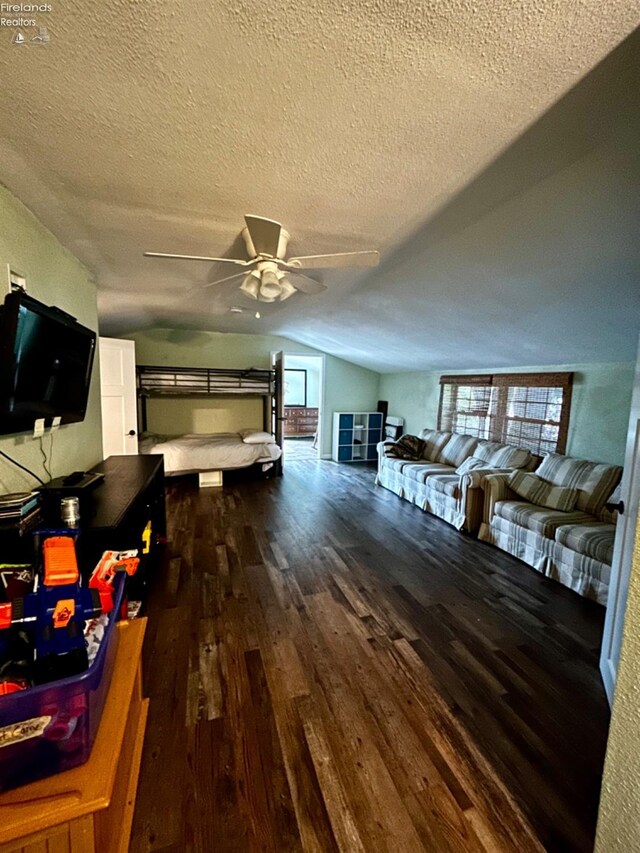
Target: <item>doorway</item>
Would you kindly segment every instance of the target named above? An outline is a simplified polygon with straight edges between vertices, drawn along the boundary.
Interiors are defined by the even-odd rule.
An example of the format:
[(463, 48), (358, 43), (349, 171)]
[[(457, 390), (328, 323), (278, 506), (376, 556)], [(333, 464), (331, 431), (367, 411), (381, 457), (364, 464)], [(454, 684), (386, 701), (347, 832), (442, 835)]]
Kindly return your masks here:
[(318, 459), (321, 455), (322, 443), (322, 415), (324, 399), (324, 356), (289, 352), (284, 352), (284, 405), (285, 411), (284, 434), (284, 454), (286, 462), (312, 460)]

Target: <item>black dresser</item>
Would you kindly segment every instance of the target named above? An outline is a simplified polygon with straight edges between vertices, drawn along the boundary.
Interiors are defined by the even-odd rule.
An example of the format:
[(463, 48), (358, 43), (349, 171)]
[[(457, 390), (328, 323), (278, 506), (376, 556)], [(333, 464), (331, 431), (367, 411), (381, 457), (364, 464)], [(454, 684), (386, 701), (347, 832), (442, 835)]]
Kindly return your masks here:
[(93, 490), (83, 509), (81, 520), (83, 565), (95, 565), (104, 550), (121, 550), (138, 549), (141, 559), (139, 568), (129, 587), (129, 597), (143, 597), (152, 580), (161, 552), (161, 546), (166, 542), (166, 521), (164, 475), (164, 458), (160, 455), (128, 455), (110, 457), (91, 470), (104, 474), (104, 481)]

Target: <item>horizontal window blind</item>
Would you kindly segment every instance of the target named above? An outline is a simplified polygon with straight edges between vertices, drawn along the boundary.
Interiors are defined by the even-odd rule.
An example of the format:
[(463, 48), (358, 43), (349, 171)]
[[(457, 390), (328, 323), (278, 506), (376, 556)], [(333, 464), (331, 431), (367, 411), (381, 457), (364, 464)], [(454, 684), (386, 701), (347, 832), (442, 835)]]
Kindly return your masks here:
[(491, 409), (493, 388), (486, 376), (449, 376), (441, 378), (441, 388), (438, 423), (438, 429), (471, 435), (481, 438), (488, 438), (490, 433)]
[(565, 452), (568, 432), (573, 373), (532, 373), (527, 374), (459, 375), (442, 376), (438, 422), (438, 428), (472, 435), (480, 438), (528, 448), (535, 453)]

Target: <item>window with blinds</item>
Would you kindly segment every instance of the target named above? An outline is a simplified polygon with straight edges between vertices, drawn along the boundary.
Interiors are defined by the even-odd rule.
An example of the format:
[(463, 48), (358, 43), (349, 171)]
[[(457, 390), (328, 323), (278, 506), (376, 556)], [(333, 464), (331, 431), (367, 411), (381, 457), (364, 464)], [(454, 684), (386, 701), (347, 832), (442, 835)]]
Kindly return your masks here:
[(480, 438), (528, 448), (538, 455), (553, 452), (565, 453), (568, 431), (573, 373), (533, 373), (529, 374), (513, 374), (442, 376), (438, 422), (438, 428), (471, 435)]

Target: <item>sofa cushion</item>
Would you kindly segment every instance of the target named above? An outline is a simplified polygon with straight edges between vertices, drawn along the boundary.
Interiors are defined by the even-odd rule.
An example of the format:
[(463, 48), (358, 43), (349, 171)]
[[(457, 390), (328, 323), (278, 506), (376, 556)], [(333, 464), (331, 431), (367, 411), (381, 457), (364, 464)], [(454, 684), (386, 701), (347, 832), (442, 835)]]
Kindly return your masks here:
[(609, 565), (612, 563), (616, 527), (612, 524), (593, 522), (589, 524), (563, 525), (556, 529), (555, 539), (558, 543), (574, 551)]
[(423, 440), (417, 436), (409, 434), (404, 434), (394, 443), (385, 447), (385, 455), (410, 460), (417, 460), (421, 459), (425, 444)]
[(467, 457), (472, 455), (478, 441), (477, 437), (454, 433), (442, 449), (437, 461), (451, 466), (455, 468), (463, 462)]
[(487, 462), (474, 456), (468, 456), (456, 469), (456, 474), (461, 475), (465, 474), (474, 469), (483, 468), (485, 469), (492, 468)]
[(495, 513), (501, 518), (549, 538), (553, 539), (556, 529), (562, 525), (588, 523), (594, 521), (593, 517), (580, 511), (564, 512), (543, 508), (527, 502), (505, 500), (495, 503)]
[(621, 502), (622, 496), (622, 484), (620, 481), (612, 493), (607, 499), (604, 506), (598, 514), (599, 520), (609, 524), (615, 525), (619, 516), (619, 512), (617, 508)]
[(451, 437), (452, 433), (448, 431), (441, 431), (424, 429), (420, 434), (420, 437), (425, 443), (422, 455), (424, 459), (434, 462), (439, 461), (438, 457), (442, 449)]
[(531, 461), (531, 452), (527, 449), (495, 442), (480, 440), (474, 452), (474, 456), (494, 467), (501, 468), (514, 468), (516, 469), (528, 467)]
[(572, 488), (577, 488), (580, 480), (588, 463), (586, 460), (578, 459), (555, 453), (550, 453), (543, 458), (540, 465), (535, 472), (541, 479), (545, 480), (553, 485)]
[(453, 474), (452, 467), (437, 463), (433, 463), (419, 462), (417, 463), (406, 463), (402, 471), (403, 476), (416, 482), (423, 483), (434, 474)]
[(400, 473), (406, 465), (415, 464), (419, 463), (411, 463), (406, 461), (408, 460), (387, 456), (385, 456), (382, 461), (382, 465), (385, 469), (395, 471), (396, 473)]
[(428, 477), (427, 487), (445, 495), (456, 498), (460, 496), (460, 477), (455, 473), (451, 474), (434, 474)]
[(579, 491), (577, 504), (577, 508), (595, 515), (601, 512), (606, 502), (619, 483), (622, 475), (622, 467), (600, 463), (589, 463), (590, 468), (585, 473), (578, 487)]
[(577, 489), (558, 486), (553, 485), (543, 480), (535, 474), (517, 470), (509, 476), (509, 486), (516, 494), (537, 505), (543, 507), (567, 512), (576, 508), (578, 493)]
[(601, 511), (608, 497), (614, 490), (622, 475), (622, 469), (618, 466), (596, 463), (565, 456), (560, 454), (551, 453), (546, 456), (536, 471), (538, 476), (554, 485), (578, 489), (577, 509), (596, 515)]

